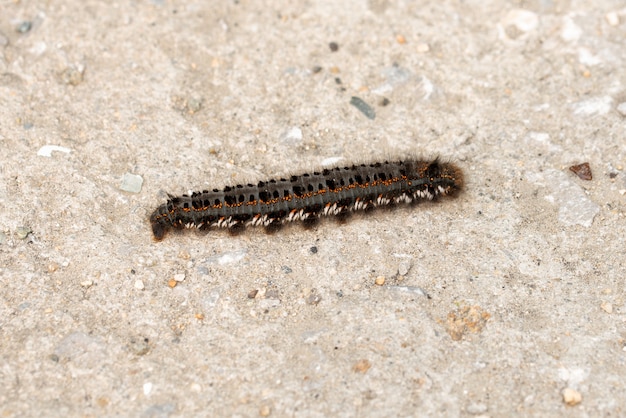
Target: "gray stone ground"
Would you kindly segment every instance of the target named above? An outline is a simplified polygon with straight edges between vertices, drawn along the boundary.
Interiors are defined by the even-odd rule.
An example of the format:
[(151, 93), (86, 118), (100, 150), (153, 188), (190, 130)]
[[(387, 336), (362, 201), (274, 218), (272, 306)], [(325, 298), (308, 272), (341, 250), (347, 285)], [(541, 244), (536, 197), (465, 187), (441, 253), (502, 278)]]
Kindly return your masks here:
[[(0, 3), (0, 389), (0, 416), (299, 416), (617, 416), (626, 414), (625, 244), (626, 172), (626, 6), (620, 0), (391, 2), (183, 1), (108, 2), (67, 0), (45, 2), (5, 0)], [(192, 231), (152, 242), (147, 216), (167, 195), (302, 171), (337, 159), (340, 163), (408, 155), (441, 156), (458, 162), (467, 175), (467, 189), (458, 199), (377, 213), (339, 225), (330, 219), (309, 231), (293, 225), (273, 236), (256, 229), (235, 238), (222, 231), (203, 235)], [(594, 179), (582, 181), (567, 167), (589, 161)], [(349, 102), (355, 95), (375, 109), (375, 119), (369, 119)], [(124, 178), (144, 181), (139, 192), (128, 192)]]

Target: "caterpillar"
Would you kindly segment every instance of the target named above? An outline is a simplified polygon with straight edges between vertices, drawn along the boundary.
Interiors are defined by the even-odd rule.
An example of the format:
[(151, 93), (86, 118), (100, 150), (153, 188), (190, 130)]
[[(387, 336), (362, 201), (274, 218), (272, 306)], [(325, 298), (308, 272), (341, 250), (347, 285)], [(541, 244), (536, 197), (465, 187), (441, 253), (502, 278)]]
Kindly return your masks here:
[(195, 227), (199, 229), (226, 228), (232, 233), (237, 233), (247, 226), (262, 226), (269, 232), (275, 232), (283, 223), (299, 221), (310, 227), (322, 216), (334, 216), (344, 219), (352, 212), (425, 200), (434, 200), (442, 196), (455, 196), (463, 187), (463, 173), (455, 164), (433, 160), (406, 159), (406, 160), (347, 165), (253, 183), (235, 185), (209, 191), (195, 192), (177, 197), (169, 195), (167, 202), (159, 206), (149, 217), (154, 240), (161, 241), (169, 230)]

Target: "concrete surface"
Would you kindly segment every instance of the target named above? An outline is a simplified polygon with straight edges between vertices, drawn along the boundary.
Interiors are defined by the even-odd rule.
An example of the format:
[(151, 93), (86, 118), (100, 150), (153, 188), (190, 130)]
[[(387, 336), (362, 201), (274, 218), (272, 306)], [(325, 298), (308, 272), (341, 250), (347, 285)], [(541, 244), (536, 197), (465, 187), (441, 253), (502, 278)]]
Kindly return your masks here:
[[(166, 1), (118, 2), (62, 0), (46, 2), (7, 0), (0, 2), (0, 275), (0, 416), (5, 417), (41, 416), (299, 416), (618, 416), (626, 414), (625, 243), (626, 174), (626, 10), (623, 1), (587, 0), (396, 2), (382, 0), (339, 2)], [(167, 195), (296, 172), (332, 161), (344, 162), (407, 155), (441, 156), (458, 162), (468, 178), (466, 192), (456, 199), (358, 217), (341, 226), (330, 220), (309, 231), (293, 225), (272, 236), (255, 229), (243, 235), (183, 233), (153, 243), (146, 217)], [(582, 181), (567, 167), (589, 161), (594, 179)], [(349, 102), (356, 95), (376, 111), (371, 120)]]

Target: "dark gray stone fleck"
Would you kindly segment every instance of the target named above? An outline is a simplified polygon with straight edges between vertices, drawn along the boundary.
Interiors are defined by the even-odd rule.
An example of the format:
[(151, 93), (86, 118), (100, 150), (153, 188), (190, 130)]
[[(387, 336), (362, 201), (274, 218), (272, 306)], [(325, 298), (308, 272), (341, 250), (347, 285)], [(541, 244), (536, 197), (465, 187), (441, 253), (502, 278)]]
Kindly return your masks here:
[(376, 116), (375, 110), (368, 104), (364, 101), (358, 97), (354, 96), (352, 98), (351, 96), (350, 104), (357, 108), (360, 111), (368, 118), (372, 120), (374, 120)]

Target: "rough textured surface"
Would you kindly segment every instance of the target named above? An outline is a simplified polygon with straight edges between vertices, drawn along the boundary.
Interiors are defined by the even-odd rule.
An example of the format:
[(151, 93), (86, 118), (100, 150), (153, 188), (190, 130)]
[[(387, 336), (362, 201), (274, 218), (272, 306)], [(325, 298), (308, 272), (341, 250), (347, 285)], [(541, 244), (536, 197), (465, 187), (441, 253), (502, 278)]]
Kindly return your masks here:
[[(63, 0), (51, 2), (3, 1), (0, 35), (0, 416), (51, 416), (383, 416), (534, 415), (617, 416), (625, 414), (625, 192), (626, 12), (622, 1), (396, 2), (381, 0), (343, 2), (232, 1), (210, 2), (110, 2)], [(298, 171), (325, 164), (409, 154), (449, 157), (465, 169), (468, 190), (454, 201), (362, 216), (342, 225), (326, 221), (309, 232), (293, 226), (271, 236), (255, 230), (243, 235), (185, 233), (154, 244), (146, 217), (167, 195)], [(582, 181), (567, 167), (589, 161), (594, 180)], [(350, 102), (356, 96), (369, 106), (371, 120)]]

